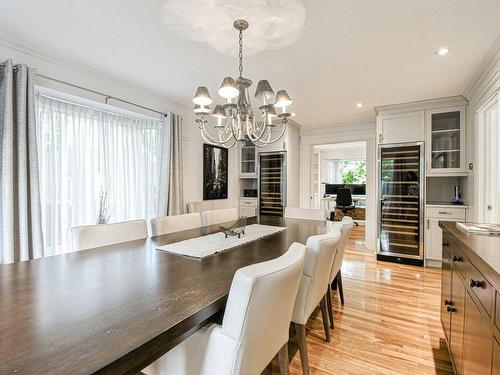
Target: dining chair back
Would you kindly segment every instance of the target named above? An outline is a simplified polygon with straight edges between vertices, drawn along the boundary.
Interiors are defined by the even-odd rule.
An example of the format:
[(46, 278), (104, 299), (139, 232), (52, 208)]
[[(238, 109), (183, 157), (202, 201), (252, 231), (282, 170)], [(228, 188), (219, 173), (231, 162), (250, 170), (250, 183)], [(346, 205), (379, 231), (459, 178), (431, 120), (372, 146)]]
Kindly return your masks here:
[(201, 213), (204, 211), (212, 210), (216, 209), (214, 202), (215, 201), (201, 201), (197, 202), (188, 202), (187, 205), (188, 213)]
[(312, 220), (325, 221), (327, 217), (326, 211), (322, 209), (300, 208), (287, 206), (285, 209), (285, 218), (301, 219)]
[(329, 233), (309, 237), (306, 244), (306, 251), (304, 268), (295, 302), (291, 320), (295, 325), (299, 347), (299, 353), (304, 374), (308, 374), (308, 361), (307, 348), (305, 334), (305, 326), (309, 318), (318, 305), (320, 304), (323, 321), (323, 326), (325, 331), (326, 341), (330, 342), (330, 334), (326, 304), (326, 293), (329, 289), (329, 277), (334, 258), (341, 235), (338, 228), (333, 228)]
[(238, 213), (236, 208), (227, 208), (225, 209), (209, 210), (201, 213), (203, 225), (205, 226), (218, 224), (238, 220)]
[(260, 374), (279, 352), (281, 367), (288, 359), (287, 343), (289, 338), (289, 325), (298, 288), (303, 269), (306, 249), (304, 245), (294, 242), (285, 254), (275, 259), (241, 268), (235, 273), (231, 286), (221, 326), (213, 323), (203, 327), (144, 370), (147, 375), (174, 374), (179, 375), (196, 374), (205, 375), (214, 374), (227, 375), (250, 374)]
[(99, 224), (74, 227), (71, 231), (72, 234), (73, 250), (78, 251), (120, 243), (140, 239), (147, 238), (148, 235), (146, 222), (143, 218), (138, 220), (127, 221), (108, 224)]
[(345, 251), (346, 245), (354, 226), (354, 223), (350, 217), (344, 217), (342, 221), (338, 222), (334, 222), (332, 230), (336, 228), (340, 229), (341, 237), (337, 246), (338, 248), (335, 257), (333, 261), (332, 267), (330, 275), (330, 283), (332, 282), (341, 268)]
[(151, 219), (151, 230), (152, 236), (156, 236), (166, 234), (187, 230), (200, 227), (203, 225), (200, 213), (190, 213), (192, 214), (187, 214), (168, 216), (158, 217)]

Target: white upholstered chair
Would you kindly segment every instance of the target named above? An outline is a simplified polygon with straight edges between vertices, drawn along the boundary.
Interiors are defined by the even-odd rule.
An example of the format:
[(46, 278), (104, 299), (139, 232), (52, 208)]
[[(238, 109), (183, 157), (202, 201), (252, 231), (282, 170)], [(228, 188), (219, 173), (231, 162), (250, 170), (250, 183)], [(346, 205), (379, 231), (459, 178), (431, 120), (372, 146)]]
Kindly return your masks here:
[(197, 202), (189, 202), (187, 205), (188, 213), (201, 213), (205, 211), (212, 210), (216, 209), (214, 202), (215, 201), (201, 201)]
[(186, 214), (170, 216), (157, 217), (151, 220), (151, 226), (152, 236), (155, 236), (172, 233), (186, 230), (201, 227), (202, 225), (201, 213), (192, 213), (190, 214)]
[(330, 327), (329, 329), (326, 301), (326, 294), (329, 290), (328, 286), (330, 273), (334, 258), (341, 235), (338, 228), (334, 228), (326, 234), (313, 236), (309, 237), (306, 244), (306, 251), (304, 269), (293, 311), (292, 318), (296, 330), (299, 346), (299, 350), (303, 372), (306, 375), (308, 374), (308, 361), (305, 326), (309, 318), (318, 305), (320, 305), (325, 333), (326, 341), (330, 343)]
[(285, 218), (303, 219), (307, 220), (311, 220), (326, 221), (327, 215), (325, 210), (321, 209), (302, 208), (292, 207), (287, 206), (285, 209)]
[(329, 289), (327, 295), (327, 305), (331, 329), (334, 328), (334, 323), (333, 308), (330, 287), (335, 284), (339, 293), (341, 304), (344, 305), (344, 298), (342, 281), (341, 268), (345, 251), (346, 245), (355, 224), (352, 218), (348, 216), (344, 216), (342, 220), (338, 222), (334, 222), (332, 225), (332, 230), (339, 229), (341, 234), (341, 237), (338, 243), (336, 254), (333, 261), (330, 277)]
[(201, 213), (203, 225), (205, 226), (209, 225), (213, 225), (236, 220), (238, 219), (238, 213), (236, 208), (229, 208), (225, 209), (221, 209), (205, 211)]
[(288, 355), (287, 344), (289, 337), (289, 324), (296, 295), (304, 264), (305, 246), (294, 242), (285, 254), (278, 258), (269, 261), (248, 266), (240, 269), (235, 273), (230, 290), (224, 315), (222, 325), (210, 324), (204, 327), (182, 342), (158, 360), (142, 371), (149, 375), (219, 375), (260, 374), (279, 352), (281, 373), (285, 374), (288, 368)]
[(142, 219), (137, 220), (105, 224), (91, 225), (75, 227), (71, 229), (73, 246), (73, 250), (77, 251), (110, 245), (140, 239), (146, 238), (148, 237), (146, 220)]

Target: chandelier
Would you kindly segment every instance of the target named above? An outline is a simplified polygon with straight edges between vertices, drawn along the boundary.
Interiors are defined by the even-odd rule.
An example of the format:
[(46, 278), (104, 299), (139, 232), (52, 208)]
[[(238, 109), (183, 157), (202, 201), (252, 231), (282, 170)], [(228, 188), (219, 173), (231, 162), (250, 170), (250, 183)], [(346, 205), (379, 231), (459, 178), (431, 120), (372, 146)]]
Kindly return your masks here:
[(193, 99), (195, 119), (204, 140), (209, 143), (221, 145), (228, 148), (234, 146), (236, 142), (245, 143), (250, 142), (260, 148), (276, 142), (283, 137), (290, 114), (286, 109), (293, 103), (286, 90), (280, 90), (275, 94), (267, 80), (260, 80), (257, 85), (255, 97), (260, 103), (257, 114), (254, 113), (250, 100), (249, 88), (252, 84), (251, 80), (243, 77), (243, 30), (247, 29), (249, 25), (247, 21), (240, 19), (233, 22), (234, 28), (239, 31), (239, 76), (236, 80), (229, 76), (224, 78), (217, 93), (227, 102), (215, 105), (211, 113), (210, 106), (213, 102), (207, 87), (199, 86)]

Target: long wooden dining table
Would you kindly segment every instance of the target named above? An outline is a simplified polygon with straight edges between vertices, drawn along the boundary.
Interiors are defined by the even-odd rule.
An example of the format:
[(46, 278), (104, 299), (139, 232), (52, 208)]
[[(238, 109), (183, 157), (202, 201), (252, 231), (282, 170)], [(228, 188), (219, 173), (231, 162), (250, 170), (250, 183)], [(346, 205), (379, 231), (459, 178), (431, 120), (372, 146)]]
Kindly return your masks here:
[(211, 226), (93, 249), (0, 266), (0, 374), (135, 374), (157, 359), (209, 321), (215, 315), (223, 311), (235, 270), (247, 265), (272, 259), (282, 255), (293, 242), (305, 243), (309, 236), (326, 232), (326, 223), (316, 221), (262, 217), (249, 220), (249, 224), (257, 222), (264, 224), (287, 226), (286, 230), (201, 260), (172, 254), (155, 248), (157, 246), (214, 233), (220, 230), (218, 226)]

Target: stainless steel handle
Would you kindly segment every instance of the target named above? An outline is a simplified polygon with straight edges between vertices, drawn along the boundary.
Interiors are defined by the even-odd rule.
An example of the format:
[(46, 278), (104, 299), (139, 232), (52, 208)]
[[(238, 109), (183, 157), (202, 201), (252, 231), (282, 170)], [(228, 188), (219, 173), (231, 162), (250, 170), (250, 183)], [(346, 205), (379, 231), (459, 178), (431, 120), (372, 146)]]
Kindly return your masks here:
[(443, 211), (438, 211), (438, 214), (446, 215), (450, 215), (453, 213), (449, 212)]
[(431, 220), (427, 219), (427, 229), (430, 229), (430, 221)]

